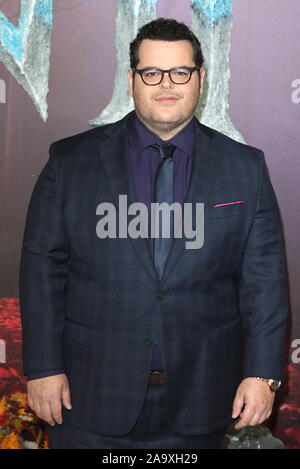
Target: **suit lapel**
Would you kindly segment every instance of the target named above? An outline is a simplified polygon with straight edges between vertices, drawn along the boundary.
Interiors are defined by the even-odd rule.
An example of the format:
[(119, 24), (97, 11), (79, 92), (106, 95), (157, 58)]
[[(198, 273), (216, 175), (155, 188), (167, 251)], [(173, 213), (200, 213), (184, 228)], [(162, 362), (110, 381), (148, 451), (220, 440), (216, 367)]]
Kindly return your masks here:
[[(188, 191), (183, 203), (193, 203), (193, 214), (195, 210), (194, 203), (204, 203), (204, 208), (209, 202), (217, 177), (221, 156), (214, 139), (214, 133), (207, 127), (201, 124), (197, 121), (194, 154), (191, 178)], [(174, 238), (174, 240), (166, 262), (165, 267), (161, 281), (164, 285), (168, 277), (186, 248), (184, 243), (189, 240), (183, 233), (182, 238)]]
[[(107, 180), (115, 205), (118, 214), (119, 195), (126, 194), (128, 207), (132, 203), (137, 202), (134, 189), (131, 173), (131, 161), (128, 147), (127, 126), (127, 121), (134, 111), (125, 116), (117, 125), (111, 125), (106, 129), (99, 145), (99, 153)], [(214, 140), (214, 134), (208, 127), (204, 126), (197, 121), (196, 129), (194, 154), (191, 178), (189, 188), (183, 203), (189, 202), (193, 204), (202, 202), (206, 205), (208, 203), (215, 184), (220, 162), (220, 153)], [(162, 286), (166, 281), (185, 249), (185, 242), (188, 240), (183, 233), (183, 237), (174, 239), (165, 267), (161, 281), (160, 282), (154, 266), (148, 244), (148, 240), (144, 238), (133, 239), (128, 235), (144, 267), (154, 282)]]
[[(109, 126), (106, 130), (104, 138), (99, 145), (99, 153), (110, 190), (113, 198), (117, 213), (119, 213), (119, 195), (127, 194), (127, 205), (137, 202), (134, 189), (131, 171), (131, 162), (128, 145), (127, 125), (127, 121), (134, 112), (134, 110), (126, 116), (116, 125)], [(153, 264), (150, 251), (148, 245), (148, 240), (145, 238), (139, 238), (133, 239), (128, 236), (134, 247), (144, 267), (155, 283), (160, 282)]]

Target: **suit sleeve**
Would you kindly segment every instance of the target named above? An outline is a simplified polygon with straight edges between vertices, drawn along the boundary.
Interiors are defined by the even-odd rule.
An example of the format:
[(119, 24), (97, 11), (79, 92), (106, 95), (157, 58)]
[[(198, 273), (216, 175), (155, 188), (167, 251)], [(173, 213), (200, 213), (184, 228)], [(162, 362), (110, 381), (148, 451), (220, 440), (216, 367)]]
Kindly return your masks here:
[(260, 168), (256, 208), (253, 222), (246, 245), (243, 260), (242, 271), (239, 286), (239, 307), (243, 319), (244, 339), (244, 368), (243, 373), (244, 377), (262, 377), (282, 380), (284, 375), (284, 363), (286, 332), (289, 312), (286, 264), (283, 234), (277, 200), (269, 177), (265, 161), (264, 154), (260, 151)]
[(60, 374), (64, 374), (64, 370), (57, 369), (59, 370), (51, 370), (40, 373), (36, 373), (27, 375), (27, 381), (36, 380), (34, 379), (39, 379), (47, 377), (54, 376)]
[(63, 218), (59, 193), (58, 164), (54, 143), (49, 148), (49, 158), (35, 185), (28, 208), (22, 246), (19, 281), (20, 308), (22, 327), (23, 374), (28, 375), (51, 370), (64, 369), (62, 350), (62, 342), (64, 319), (65, 289), (67, 282), (69, 251), (63, 225)]

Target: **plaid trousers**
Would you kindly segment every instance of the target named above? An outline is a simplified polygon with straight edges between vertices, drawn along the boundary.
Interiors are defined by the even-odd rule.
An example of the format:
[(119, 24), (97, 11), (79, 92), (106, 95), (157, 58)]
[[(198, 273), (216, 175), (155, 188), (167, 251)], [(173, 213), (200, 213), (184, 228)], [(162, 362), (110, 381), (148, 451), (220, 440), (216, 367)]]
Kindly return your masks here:
[(82, 430), (64, 423), (49, 427), (48, 432), (49, 443), (50, 449), (159, 449), (219, 449), (226, 431), (225, 427), (206, 435), (185, 436), (176, 434), (168, 427), (167, 418), (166, 395), (166, 384), (161, 384), (154, 386), (148, 386), (142, 408), (137, 420), (132, 428), (127, 434), (119, 436), (111, 436)]

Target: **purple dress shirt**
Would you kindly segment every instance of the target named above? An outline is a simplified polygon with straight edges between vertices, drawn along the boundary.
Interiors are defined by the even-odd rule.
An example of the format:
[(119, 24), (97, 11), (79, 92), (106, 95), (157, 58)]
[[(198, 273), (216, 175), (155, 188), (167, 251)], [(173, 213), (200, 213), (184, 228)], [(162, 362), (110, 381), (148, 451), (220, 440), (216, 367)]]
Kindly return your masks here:
[[(195, 127), (196, 123), (194, 118), (179, 132), (169, 140), (165, 141), (148, 129), (141, 121), (135, 111), (128, 123), (128, 134), (129, 150), (131, 158), (131, 166), (136, 199), (137, 202), (143, 202), (147, 207), (150, 215), (150, 205), (154, 200), (154, 179), (159, 163), (160, 157), (159, 153), (149, 149), (148, 146), (154, 143), (167, 144), (165, 143), (176, 145), (173, 155), (174, 167), (174, 178), (173, 182), (174, 192), (174, 202), (182, 203), (188, 190), (191, 173), (194, 144)], [(164, 370), (164, 365), (159, 338), (155, 337), (153, 343), (153, 352), (152, 356), (151, 369), (156, 370)], [(28, 375), (27, 380), (36, 379), (57, 374), (65, 373), (63, 369), (58, 369)], [(154, 242), (154, 238), (148, 238), (150, 252), (153, 260)]]
[[(154, 143), (167, 144), (174, 144), (176, 147), (173, 154), (174, 169), (173, 184), (174, 191), (173, 196), (174, 202), (182, 203), (185, 197), (189, 184), (191, 172), (194, 143), (195, 123), (195, 117), (183, 129), (170, 139), (165, 141), (148, 129), (141, 121), (135, 113), (133, 118), (129, 122), (129, 149), (131, 156), (133, 178), (136, 195), (136, 200), (145, 204), (150, 214), (150, 205), (154, 200), (154, 180), (160, 159), (159, 151), (155, 152), (147, 147)], [(153, 343), (153, 352), (151, 365), (151, 369), (156, 370), (164, 370), (164, 365), (159, 338), (155, 337)], [(154, 238), (148, 238), (150, 251), (153, 259), (154, 247)]]

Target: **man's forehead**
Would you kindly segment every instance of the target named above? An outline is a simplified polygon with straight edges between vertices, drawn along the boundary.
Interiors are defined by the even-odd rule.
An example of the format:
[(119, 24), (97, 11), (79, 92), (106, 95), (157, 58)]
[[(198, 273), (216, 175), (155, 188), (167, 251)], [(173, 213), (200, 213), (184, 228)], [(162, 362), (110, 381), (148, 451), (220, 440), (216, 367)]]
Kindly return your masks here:
[(140, 44), (140, 45), (139, 49), (143, 51), (146, 50), (168, 50), (166, 49), (176, 50), (185, 49), (189, 51), (192, 50), (192, 46), (189, 40), (177, 40), (173, 41), (161, 40), (147, 39), (143, 39)]
[[(162, 67), (166, 61), (171, 61), (173, 60), (182, 62), (182, 60), (186, 61), (193, 62), (193, 50), (192, 46), (190, 42), (186, 40), (170, 41), (166, 41), (145, 39), (141, 42), (138, 53), (139, 58), (139, 62), (157, 62), (157, 61), (161, 62)], [(150, 66), (155, 65), (155, 63), (149, 63)], [(183, 66), (183, 63), (178, 64)]]

